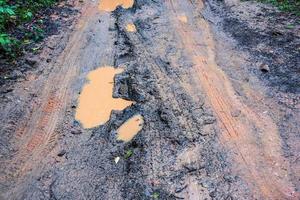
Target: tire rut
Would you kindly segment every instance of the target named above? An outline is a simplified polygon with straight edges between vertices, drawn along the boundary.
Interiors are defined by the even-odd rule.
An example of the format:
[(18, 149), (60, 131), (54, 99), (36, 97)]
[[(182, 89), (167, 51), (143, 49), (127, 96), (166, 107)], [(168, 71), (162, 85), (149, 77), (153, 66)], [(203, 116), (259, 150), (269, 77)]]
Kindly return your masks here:
[[(79, 27), (77, 29), (69, 41), (68, 45), (55, 64), (57, 67), (52, 71), (43, 88), (40, 88), (41, 95), (39, 97), (39, 101), (36, 106), (30, 114), (29, 121), (17, 129), (17, 137), (16, 146), (17, 150), (12, 157), (12, 158), (6, 161), (6, 171), (0, 179), (8, 182), (14, 182), (26, 175), (29, 171), (34, 169), (49, 152), (49, 147), (53, 146), (57, 139), (57, 134), (55, 131), (57, 124), (61, 121), (67, 105), (70, 101), (70, 88), (78, 72), (79, 68), (74, 57), (78, 57), (79, 51), (81, 43), (76, 42), (82, 40), (83, 35)], [(84, 26), (85, 22), (79, 22), (80, 26)], [(89, 19), (83, 17), (82, 21)], [(86, 11), (90, 10), (90, 8), (86, 7)]]
[[(179, 24), (175, 22), (178, 31), (182, 38), (183, 45), (190, 54), (194, 63), (196, 74), (198, 74), (199, 82), (207, 95), (208, 100), (213, 109), (224, 132), (222, 136), (223, 143), (238, 154), (235, 161), (238, 163), (238, 167), (244, 168), (243, 175), (254, 190), (257, 185), (260, 189), (257, 195), (261, 195), (265, 198), (293, 198), (295, 191), (287, 176), (288, 176), (284, 169), (288, 169), (288, 163), (282, 158), (281, 143), (276, 125), (269, 116), (262, 113), (258, 114), (258, 112), (249, 107), (238, 98), (227, 77), (217, 65), (215, 59), (215, 51), (213, 37), (208, 23), (205, 19), (197, 17), (193, 19), (193, 15), (189, 15), (195, 27)], [(170, 9), (173, 9), (175, 16), (178, 11), (185, 12), (184, 8), (192, 9), (184, 2), (179, 2), (175, 0), (170, 0)], [(235, 108), (239, 108), (242, 114), (239, 118), (231, 116)], [(204, 4), (200, 1), (196, 1), (201, 10)], [(204, 48), (197, 47), (199, 42), (203, 44)], [(279, 174), (278, 178), (273, 177), (273, 173)], [(259, 129), (260, 134), (258, 139), (256, 133)], [(199, 27), (198, 35), (194, 28)], [(251, 149), (252, 155), (247, 154)], [(258, 140), (260, 144), (253, 144)], [(273, 166), (275, 162), (277, 166)]]

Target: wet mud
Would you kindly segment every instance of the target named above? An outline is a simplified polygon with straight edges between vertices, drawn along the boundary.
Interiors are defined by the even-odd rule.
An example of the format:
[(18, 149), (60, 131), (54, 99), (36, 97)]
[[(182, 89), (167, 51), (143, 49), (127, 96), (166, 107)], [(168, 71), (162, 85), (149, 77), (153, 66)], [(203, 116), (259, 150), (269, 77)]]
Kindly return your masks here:
[[(38, 92), (29, 87), (28, 92), (34, 92), (36, 102), (29, 107), (27, 117), (20, 118), (19, 123), (8, 117), (2, 120), (3, 124), (16, 123), (16, 130), (2, 129), (13, 135), (6, 152), (1, 147), (2, 158), (0, 182), (0, 199), (138, 199), (250, 199), (299, 199), (299, 193), (299, 123), (299, 95), (293, 81), (297, 79), (288, 69), (280, 70), (258, 54), (256, 50), (258, 40), (253, 37), (246, 39), (251, 33), (267, 34), (267, 30), (258, 29), (252, 30), (253, 17), (239, 12), (249, 9), (263, 9), (262, 5), (231, 1), (169, 0), (104, 1), (87, 1), (82, 8), (82, 13), (65, 49), (54, 65), (53, 70), (32, 75), (23, 87), (40, 85)], [(276, 69), (293, 78), (283, 87)], [(260, 47), (273, 48), (277, 43), (269, 44), (270, 39), (261, 41)], [(271, 72), (261, 71), (261, 64), (268, 65)], [(290, 51), (283, 51), (294, 59), (295, 54)], [(18, 92), (21, 99), (27, 92)], [(17, 105), (15, 110), (21, 112), (21, 108)], [(283, 65), (290, 63), (283, 60)], [(30, 103), (30, 98), (23, 103)]]

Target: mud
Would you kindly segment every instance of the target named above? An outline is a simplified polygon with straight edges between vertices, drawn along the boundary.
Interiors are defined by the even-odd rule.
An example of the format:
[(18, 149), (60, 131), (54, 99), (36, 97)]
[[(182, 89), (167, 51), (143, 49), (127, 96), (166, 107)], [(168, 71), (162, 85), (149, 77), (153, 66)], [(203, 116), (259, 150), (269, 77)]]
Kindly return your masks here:
[[(297, 88), (297, 75), (291, 71), (297, 69), (297, 52), (286, 46), (281, 49), (277, 39), (269, 36), (269, 24), (283, 15), (263, 5), (255, 3), (231, 1), (171, 0), (136, 0), (131, 7), (119, 2), (105, 12), (99, 10), (99, 5), (105, 1), (86, 2), (82, 8), (82, 12), (62, 54), (54, 61), (41, 66), (43, 70), (31, 73), (26, 82), (20, 82), (7, 98), (12, 100), (3, 101), (4, 114), (1, 118), (1, 133), (5, 136), (1, 140), (0, 190), (2, 199), (200, 199), (299, 199), (299, 180), (299, 94)], [(99, 83), (90, 94), (92, 101), (87, 101), (90, 106), (100, 105), (96, 94), (106, 95), (110, 103), (117, 99), (133, 105), (115, 109), (116, 103), (110, 104), (104, 122), (87, 129), (76, 116), (77, 109), (83, 109), (79, 100), (84, 94), (86, 87), (90, 87), (93, 81), (87, 82), (86, 77), (100, 70), (98, 66), (114, 66), (109, 76), (100, 73), (95, 79)], [(276, 55), (288, 55), (291, 60), (283, 58), (279, 69), (269, 55), (261, 56), (258, 49), (273, 49)], [(297, 30), (284, 30), (281, 39), (291, 37), (295, 48), (298, 43)], [(260, 11), (270, 10), (272, 18), (261, 17)], [(261, 72), (260, 64), (269, 65), (270, 72)], [(127, 24), (134, 24), (137, 32), (128, 32)], [(86, 113), (91, 116), (94, 107)], [(284, 83), (282, 77), (288, 77)], [(56, 66), (49, 70), (49, 65)]]

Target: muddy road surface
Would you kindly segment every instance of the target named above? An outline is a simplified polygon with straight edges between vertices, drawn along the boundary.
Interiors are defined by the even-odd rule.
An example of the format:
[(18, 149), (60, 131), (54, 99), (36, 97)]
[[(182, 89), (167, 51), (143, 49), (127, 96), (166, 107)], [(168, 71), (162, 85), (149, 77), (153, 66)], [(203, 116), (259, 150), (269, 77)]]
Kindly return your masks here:
[[(24, 80), (14, 82), (12, 91), (1, 93), (0, 140), (0, 199), (26, 199), (30, 200), (51, 199), (189, 199), (193, 200), (216, 199), (265, 199), (270, 200), (299, 199), (300, 180), (300, 115), (299, 32), (297, 28), (285, 30), (281, 29), (282, 17), (275, 9), (254, 2), (185, 0), (102, 0), (98, 1), (87, 1), (79, 6), (80, 13), (71, 25), (72, 31), (60, 33), (62, 39), (50, 38), (45, 45), (51, 44), (52, 60), (41, 61), (37, 69), (27, 72)], [(40, 56), (50, 54), (46, 47)], [(281, 19), (279, 24), (273, 25), (275, 19)]]

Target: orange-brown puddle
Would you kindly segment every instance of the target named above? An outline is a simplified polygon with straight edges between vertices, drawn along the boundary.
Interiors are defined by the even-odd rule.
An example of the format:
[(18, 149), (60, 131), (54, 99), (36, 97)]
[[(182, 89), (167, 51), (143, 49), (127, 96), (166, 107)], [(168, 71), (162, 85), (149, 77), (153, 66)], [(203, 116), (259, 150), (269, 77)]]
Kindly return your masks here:
[(127, 24), (126, 27), (126, 31), (129, 32), (136, 32), (136, 28), (135, 25), (130, 23), (131, 24)]
[(122, 140), (120, 141), (128, 142), (133, 139), (134, 136), (137, 135), (139, 131), (143, 128), (144, 121), (142, 116), (140, 115), (135, 115), (124, 123), (117, 131), (118, 135), (117, 136), (117, 140)]
[(186, 15), (181, 15), (179, 16), (178, 17), (179, 21), (184, 22), (182, 23), (187, 23), (188, 21), (188, 19)]
[(108, 121), (112, 110), (122, 110), (129, 106), (135, 102), (125, 100), (120, 98), (112, 98), (114, 83), (114, 76), (119, 73), (123, 72), (123, 69), (117, 69), (109, 66), (105, 66), (97, 69), (89, 73), (87, 77), (89, 81), (84, 87), (80, 95), (79, 100), (79, 105), (78, 105), (75, 118), (80, 121), (85, 129), (92, 128), (97, 126), (102, 125)]
[(103, 11), (107, 11), (109, 12), (113, 11), (119, 6), (121, 6), (126, 9), (131, 8), (133, 6), (134, 0), (101, 0), (99, 6), (99, 10)]

